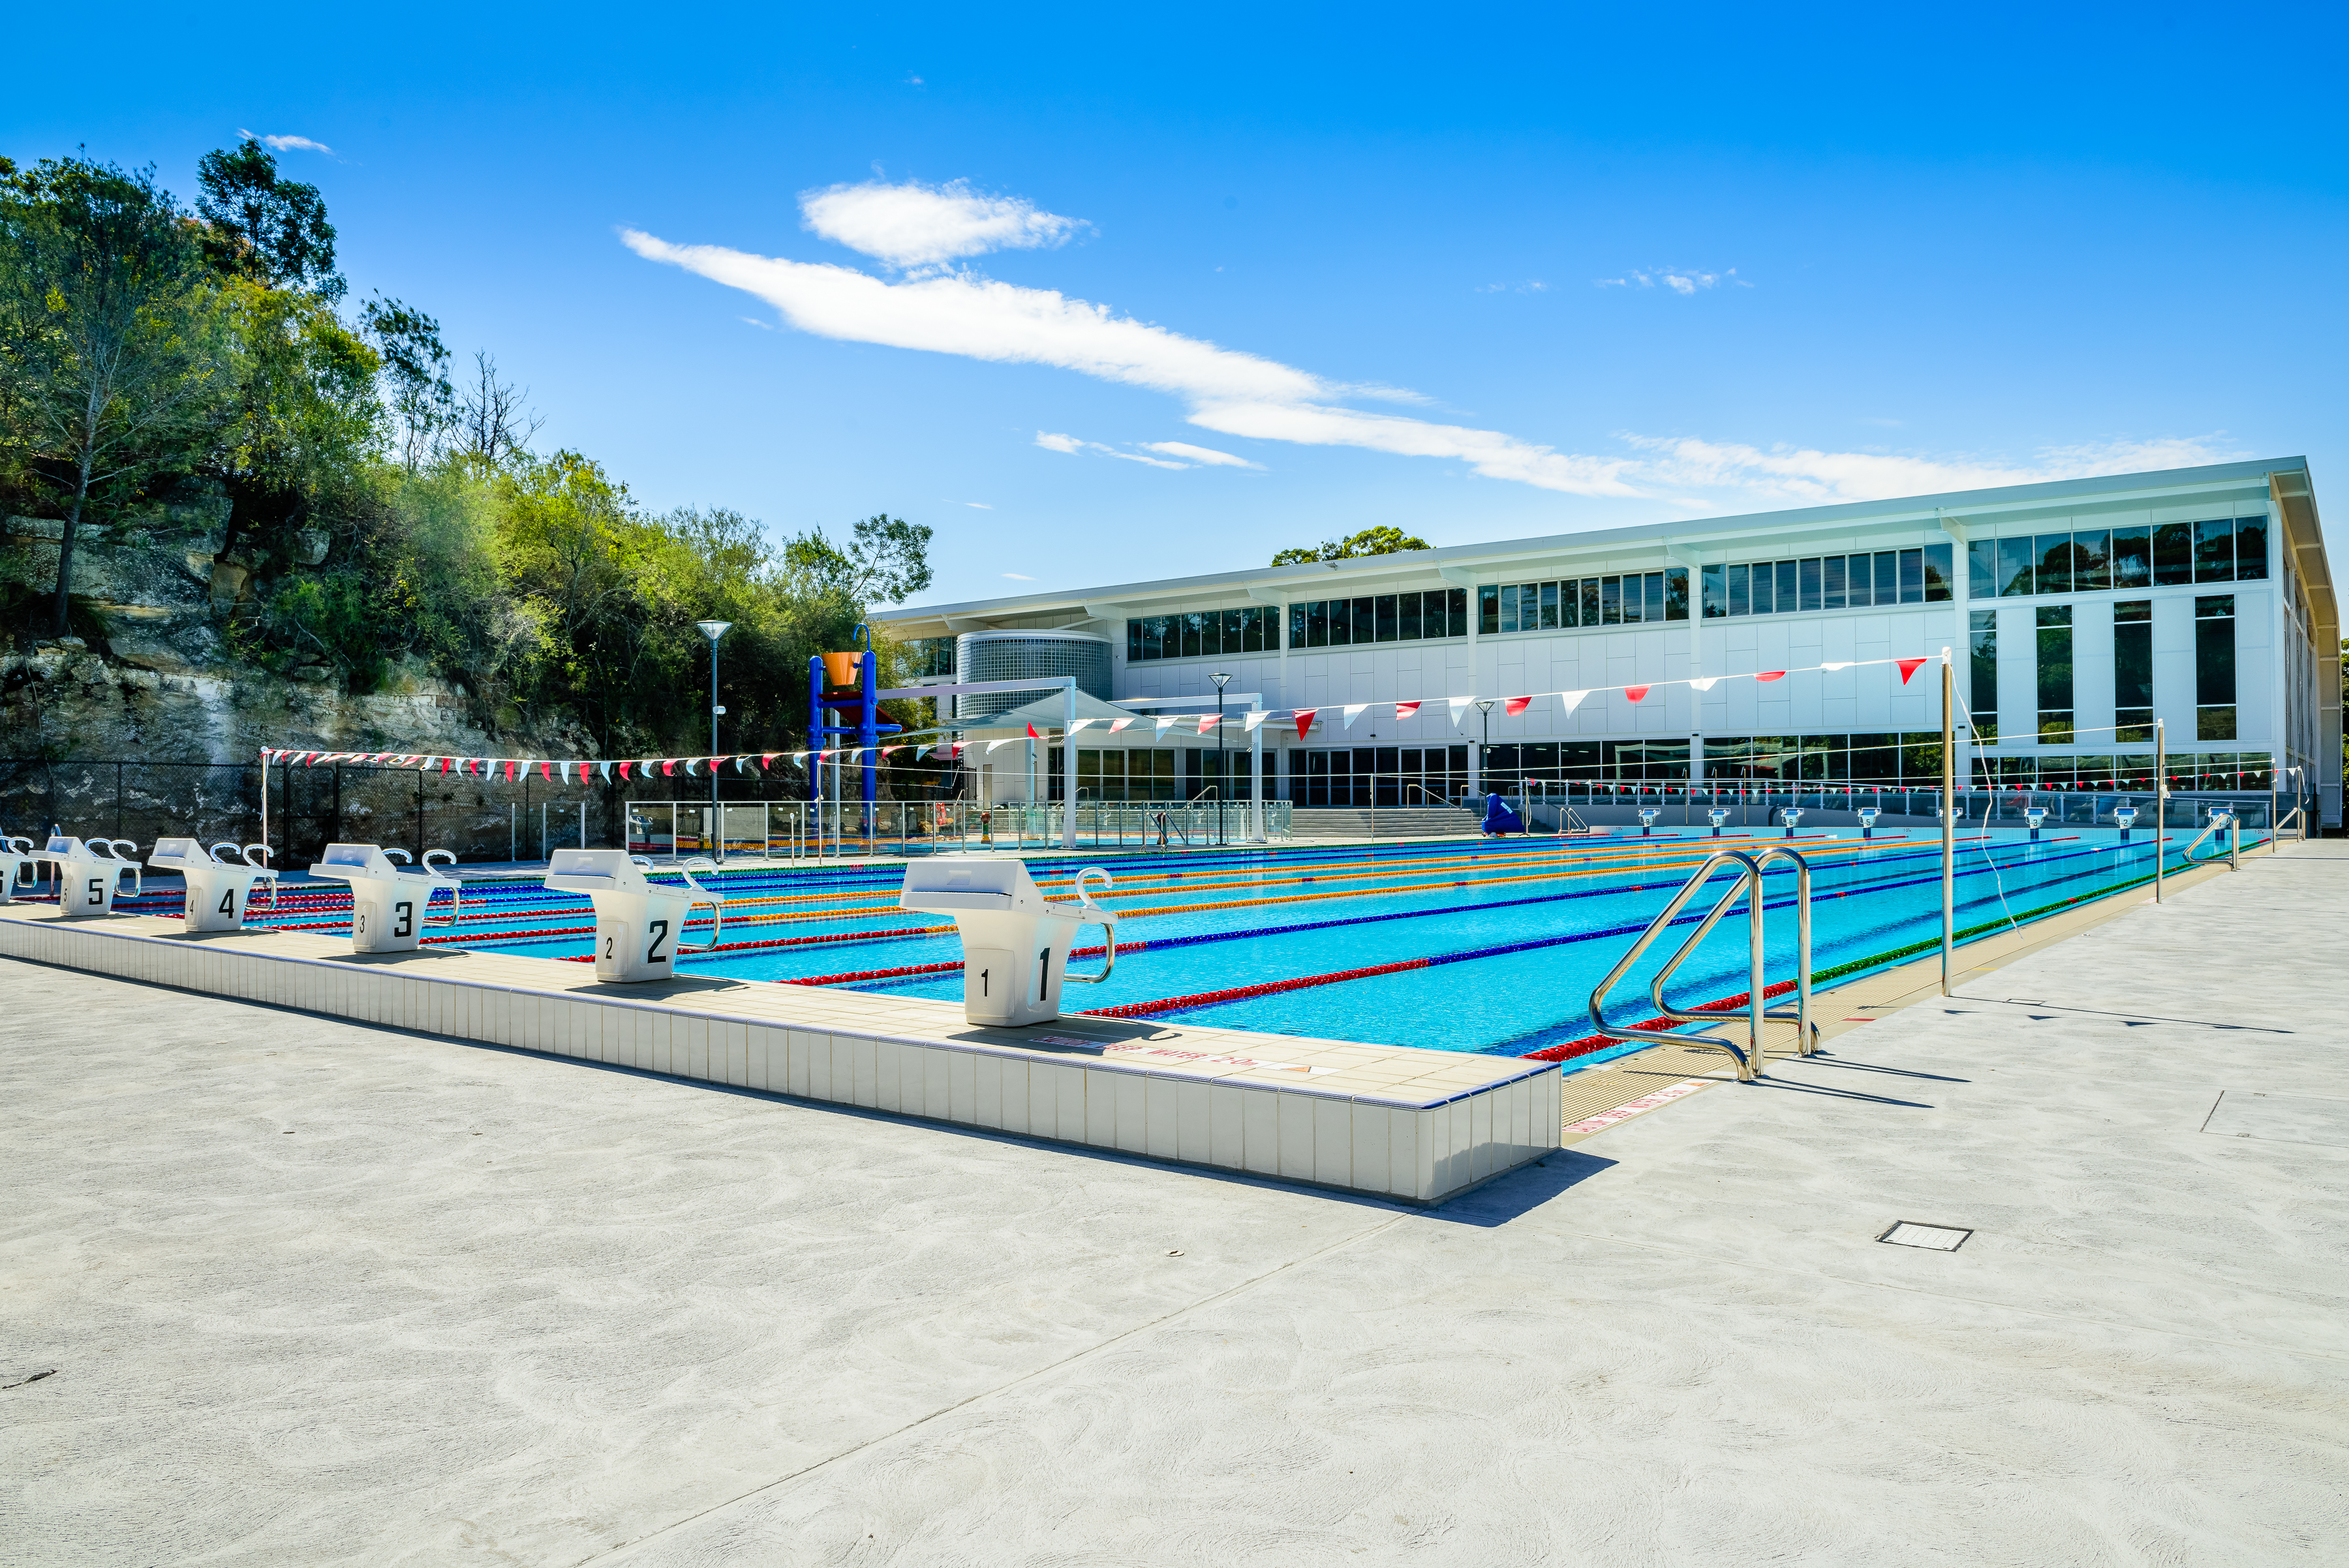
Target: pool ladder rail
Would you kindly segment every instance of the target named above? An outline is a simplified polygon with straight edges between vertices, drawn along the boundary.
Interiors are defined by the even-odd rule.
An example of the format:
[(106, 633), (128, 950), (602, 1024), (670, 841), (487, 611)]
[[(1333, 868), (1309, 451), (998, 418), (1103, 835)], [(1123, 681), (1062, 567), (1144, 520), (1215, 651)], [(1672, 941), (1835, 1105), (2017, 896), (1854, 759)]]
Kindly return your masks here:
[[(1661, 1044), (1712, 1045), (1727, 1053), (1736, 1064), (1738, 1082), (1753, 1082), (1765, 1073), (1764, 1026), (1770, 1021), (1795, 1023), (1799, 1054), (1808, 1056), (1817, 1051), (1818, 1033), (1810, 1017), (1812, 981), (1812, 870), (1805, 856), (1781, 844), (1754, 848), (1720, 850), (1706, 859), (1599, 983), (1589, 997), (1589, 1013), (1595, 1032), (1610, 1039)], [(1602, 1013), (1607, 995), (1722, 866), (1733, 863), (1738, 868), (1730, 886), (1651, 981), (1650, 1000), (1659, 1016), (1702, 1023), (1723, 1018), (1723, 1013), (1679, 1008), (1665, 1001), (1662, 990), (1670, 978), (1742, 897), (1748, 900), (1749, 955), (1746, 1043), (1743, 1045), (1726, 1035), (1691, 1035), (1650, 1027), (1608, 1024)], [(1775, 858), (1793, 863), (1796, 883), (1797, 967), (1795, 1003), (1792, 1012), (1768, 1009), (1764, 967), (1764, 869)]]

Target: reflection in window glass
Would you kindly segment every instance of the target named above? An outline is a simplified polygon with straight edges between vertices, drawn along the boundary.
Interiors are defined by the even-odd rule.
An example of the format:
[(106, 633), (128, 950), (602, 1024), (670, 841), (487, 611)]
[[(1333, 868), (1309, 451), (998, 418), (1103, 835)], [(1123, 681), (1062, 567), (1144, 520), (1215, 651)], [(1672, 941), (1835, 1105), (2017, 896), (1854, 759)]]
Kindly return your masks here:
[(1642, 574), (1643, 620), (1651, 623), (1661, 623), (1665, 618), (1664, 593), (1664, 574), (1660, 571)]
[(1727, 613), (1732, 616), (1742, 616), (1753, 612), (1749, 591), (1749, 566), (1745, 564), (1733, 564), (1728, 566), (1726, 574)]
[(2075, 531), (2073, 537), (2074, 591), (2098, 591), (2111, 587), (2109, 558), (2109, 530), (2105, 530)]
[(1926, 546), (1924, 550), (1925, 599), (1928, 603), (1950, 601), (1954, 596), (1953, 544), (1943, 543)]
[(2115, 589), (2149, 587), (2153, 581), (2151, 531), (2147, 525), (2111, 530), (2110, 559), (2111, 585)]
[(1721, 564), (1703, 566), (1700, 575), (1702, 618), (1723, 618), (1731, 613), (1726, 584), (1726, 567)]
[(1823, 580), (1823, 561), (1819, 558), (1807, 558), (1798, 561), (1798, 608), (1803, 611), (1816, 611), (1822, 607)]
[(2192, 582), (2192, 529), (2189, 524), (2163, 524), (2154, 528), (2154, 577), (2158, 586), (2176, 586)]
[(2072, 592), (2073, 581), (2071, 536), (2068, 533), (2035, 535), (2033, 541), (2036, 572), (2036, 591), (2041, 594)]
[(2033, 541), (2027, 536), (2000, 538), (1997, 542), (1999, 597), (2027, 597), (2033, 592)]
[(2070, 743), (2074, 737), (2074, 683), (2072, 612), (2069, 606), (2040, 607), (2036, 612), (2036, 635), (2038, 716), (2037, 739), (2041, 744)]
[(2149, 600), (2118, 601), (2114, 606), (2115, 706), (2117, 740), (2122, 742), (2145, 742), (2152, 740), (2153, 681), (2151, 605)]
[(2196, 583), (2234, 581), (2234, 524), (2231, 519), (2197, 522), (2194, 525), (2195, 578)]
[(1774, 563), (1775, 600), (1778, 613), (1792, 613), (1798, 603), (1798, 569), (1796, 561), (1789, 560)]
[(2268, 576), (2267, 520), (2263, 517), (2237, 518), (2234, 524), (2234, 545), (2236, 580), (2265, 580)]
[(1910, 549), (1899, 552), (1900, 595), (1900, 602), (1905, 604), (1924, 602), (1923, 560), (1921, 549)]

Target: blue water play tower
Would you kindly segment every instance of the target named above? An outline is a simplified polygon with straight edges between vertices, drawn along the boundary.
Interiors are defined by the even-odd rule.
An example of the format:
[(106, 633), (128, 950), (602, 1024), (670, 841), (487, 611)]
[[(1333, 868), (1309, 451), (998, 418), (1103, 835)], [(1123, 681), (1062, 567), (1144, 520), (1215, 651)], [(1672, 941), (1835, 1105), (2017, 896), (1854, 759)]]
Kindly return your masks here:
[[(809, 670), (810, 742), (815, 750), (830, 749), (824, 737), (853, 738), (862, 766), (863, 820), (859, 836), (869, 836), (874, 833), (877, 795), (878, 741), (882, 735), (901, 732), (902, 725), (880, 722), (876, 653), (872, 649), (869, 628), (860, 622), (853, 634), (858, 650), (811, 655)], [(816, 803), (822, 800), (821, 764), (809, 768), (810, 800)], [(833, 710), (853, 710), (855, 722), (834, 723), (825, 722)]]

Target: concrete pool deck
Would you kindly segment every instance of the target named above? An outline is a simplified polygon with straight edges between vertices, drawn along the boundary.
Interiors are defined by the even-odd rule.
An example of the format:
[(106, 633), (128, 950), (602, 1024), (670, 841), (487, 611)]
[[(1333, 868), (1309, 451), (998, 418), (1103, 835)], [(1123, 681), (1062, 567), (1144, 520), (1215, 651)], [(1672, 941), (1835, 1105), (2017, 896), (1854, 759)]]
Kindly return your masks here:
[[(2291, 845), (1828, 1043), (1827, 1054), (1629, 1121), (1432, 1210), (485, 1048), (13, 961), (0, 962), (0, 1175), (11, 1198), (0, 1242), (0, 1559), (53, 1563), (1334, 1563), (2329, 1564), (2349, 1530), (2349, 845)], [(1899, 1220), (1971, 1230), (1955, 1252), (1877, 1242)]]

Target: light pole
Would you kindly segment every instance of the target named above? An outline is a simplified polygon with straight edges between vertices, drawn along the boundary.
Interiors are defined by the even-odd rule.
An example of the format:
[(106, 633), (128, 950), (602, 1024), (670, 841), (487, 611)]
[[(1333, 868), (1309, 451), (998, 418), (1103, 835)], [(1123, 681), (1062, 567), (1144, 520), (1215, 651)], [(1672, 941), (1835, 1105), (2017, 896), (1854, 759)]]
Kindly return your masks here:
[(1232, 675), (1218, 671), (1209, 677), (1217, 689), (1217, 776), (1218, 826), (1216, 840), (1219, 846), (1225, 843), (1225, 789), (1229, 786), (1226, 770), (1225, 740), (1222, 726), (1224, 691)]
[(710, 780), (711, 833), (715, 859), (724, 859), (724, 836), (719, 799), (717, 752), (719, 748), (719, 720), (726, 711), (718, 701), (718, 642), (732, 623), (719, 620), (705, 620), (695, 623), (710, 643), (710, 749), (712, 753)]

